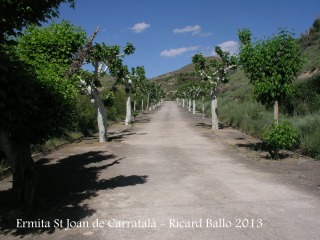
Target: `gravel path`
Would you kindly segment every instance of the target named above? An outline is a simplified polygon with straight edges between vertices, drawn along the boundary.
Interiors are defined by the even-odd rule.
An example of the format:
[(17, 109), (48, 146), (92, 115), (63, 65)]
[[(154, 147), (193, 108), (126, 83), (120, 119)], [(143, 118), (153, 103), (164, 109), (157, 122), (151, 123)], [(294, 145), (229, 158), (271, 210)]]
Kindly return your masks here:
[[(37, 163), (43, 181), (39, 184), (36, 204), (37, 224), (49, 224), (50, 228), (43, 227), (33, 231), (20, 227), (31, 222), (15, 222), (20, 228), (5, 226), (0, 229), (0, 239), (13, 239), (23, 237), (27, 239), (209, 239), (320, 239), (320, 201), (318, 197), (293, 185), (287, 184), (277, 175), (249, 165), (246, 156), (220, 140), (219, 136), (211, 133), (208, 129), (197, 126), (187, 117), (188, 113), (184, 111), (174, 102), (165, 102), (159, 109), (138, 119), (133, 128), (117, 128), (112, 133), (112, 141), (106, 144), (96, 143), (97, 139), (89, 139), (69, 146), (51, 154)], [(10, 180), (0, 183), (0, 197), (5, 196)], [(68, 223), (77, 227), (66, 229)]]

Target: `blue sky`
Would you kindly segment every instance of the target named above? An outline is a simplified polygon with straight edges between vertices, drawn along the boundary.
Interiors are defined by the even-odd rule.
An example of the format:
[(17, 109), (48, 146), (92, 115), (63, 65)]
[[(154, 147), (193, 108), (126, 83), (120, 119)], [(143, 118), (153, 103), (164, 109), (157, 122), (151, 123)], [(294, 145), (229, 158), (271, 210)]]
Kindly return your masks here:
[(108, 45), (119, 45), (123, 46), (128, 42), (132, 42), (136, 48), (136, 52), (131, 56), (127, 56), (124, 61), (129, 67), (145, 66), (147, 77), (151, 78), (180, 68), (190, 63), (193, 54), (201, 52), (207, 56), (212, 55), (214, 47), (219, 45), (225, 50), (236, 53), (238, 45), (237, 29), (246, 27), (250, 29), (255, 37), (261, 38), (278, 32), (279, 27), (294, 31), (298, 37), (309, 29), (315, 19), (320, 16), (320, 0), (315, 0), (76, 0), (76, 6), (73, 10), (65, 4), (61, 5), (59, 19), (70, 20), (75, 26), (81, 26), (89, 36), (99, 25), (101, 29), (96, 38), (96, 42), (104, 42)]

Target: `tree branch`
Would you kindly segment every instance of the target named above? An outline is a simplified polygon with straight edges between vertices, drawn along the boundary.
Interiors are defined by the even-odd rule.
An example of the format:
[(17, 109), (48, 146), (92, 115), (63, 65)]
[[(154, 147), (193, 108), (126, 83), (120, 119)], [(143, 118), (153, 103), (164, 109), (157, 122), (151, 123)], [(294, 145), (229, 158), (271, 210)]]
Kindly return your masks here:
[(86, 56), (90, 54), (91, 51), (92, 53), (92, 43), (95, 37), (99, 31), (101, 27), (97, 27), (95, 32), (91, 35), (88, 41), (84, 47), (78, 52), (76, 56), (73, 60), (72, 64), (71, 64), (69, 69), (66, 73), (67, 77), (70, 77), (75, 73), (79, 71), (83, 63)]

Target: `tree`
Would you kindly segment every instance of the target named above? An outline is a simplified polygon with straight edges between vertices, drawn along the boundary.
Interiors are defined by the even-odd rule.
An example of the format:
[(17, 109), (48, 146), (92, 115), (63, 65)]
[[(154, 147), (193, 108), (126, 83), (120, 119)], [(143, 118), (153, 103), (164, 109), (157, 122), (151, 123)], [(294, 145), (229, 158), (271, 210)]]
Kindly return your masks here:
[(131, 76), (134, 96), (134, 114), (137, 114), (135, 113), (136, 109), (136, 102), (139, 97), (141, 100), (141, 111), (143, 111), (143, 92), (144, 86), (146, 82), (146, 79), (144, 66), (137, 66), (136, 68), (132, 68), (132, 72)]
[(75, 5), (74, 0), (62, 0), (40, 1), (30, 1), (8, 0), (1, 0), (0, 17), (0, 43), (4, 43), (7, 36), (16, 36), (17, 34), (21, 34), (22, 29), (27, 26), (33, 24), (40, 26), (42, 21), (43, 22), (54, 17), (58, 17), (59, 13), (58, 9), (61, 3), (69, 3), (73, 9)]
[(237, 60), (235, 56), (231, 56), (230, 53), (222, 51), (222, 49), (218, 46), (214, 48), (219, 58), (215, 58), (211, 59), (208, 64), (203, 55), (199, 53), (194, 55), (192, 58), (192, 61), (195, 66), (196, 73), (202, 78), (203, 81), (208, 81), (211, 86), (211, 101), (212, 123), (212, 129), (218, 129), (218, 124), (217, 101), (217, 88), (220, 83), (224, 83), (228, 81), (228, 71), (237, 68)]
[(165, 96), (165, 92), (164, 91), (159, 84), (154, 83), (156, 82), (148, 81), (147, 84), (148, 103), (149, 111), (150, 111), (155, 108), (158, 103), (160, 103)]
[[(127, 43), (123, 49), (123, 53), (120, 53), (121, 48), (118, 45), (108, 46), (104, 43), (100, 44), (96, 43), (92, 46), (92, 50), (84, 51), (80, 51), (80, 53), (84, 52), (87, 63), (92, 63), (94, 66), (94, 75), (85, 74), (85, 84), (87, 88), (88, 93), (92, 98), (92, 102), (94, 102), (97, 110), (97, 116), (99, 132), (99, 142), (106, 142), (108, 138), (107, 133), (107, 126), (106, 111), (105, 106), (103, 100), (100, 96), (98, 88), (102, 85), (99, 80), (99, 75), (105, 74), (108, 70), (111, 76), (115, 77), (117, 84), (123, 81), (127, 78), (128, 72), (127, 66), (124, 66), (122, 59), (124, 56), (129, 55), (134, 53), (135, 49), (132, 43)], [(79, 67), (81, 61), (76, 58), (74, 64)], [(71, 71), (76, 71), (77, 67), (74, 68), (76, 69)], [(80, 54), (81, 56), (84, 54)]]
[(83, 46), (86, 40), (86, 33), (80, 28), (74, 26), (68, 22), (62, 21), (60, 24), (56, 23), (52, 24), (47, 27), (43, 28), (32, 26), (26, 29), (23, 36), (20, 37), (16, 50), (20, 59), (33, 67), (37, 76), (36, 83), (40, 89), (36, 89), (35, 95), (38, 95), (35, 104), (37, 106), (34, 118), (32, 121), (34, 127), (31, 128), (30, 134), (32, 143), (38, 143), (53, 137), (59, 136), (63, 134), (65, 129), (71, 127), (73, 122), (75, 114), (74, 107), (77, 98), (78, 88), (78, 78), (67, 79), (65, 73), (71, 64), (73, 55)]
[(186, 91), (186, 93), (189, 98), (189, 111), (191, 111), (191, 99), (192, 101), (192, 105), (193, 109), (192, 110), (193, 114), (195, 114), (196, 108), (195, 100), (197, 99), (201, 90), (201, 87), (199, 83), (195, 81), (188, 81), (182, 88), (185, 93)]
[(76, 99), (77, 89), (75, 84), (65, 78), (65, 72), (71, 62), (72, 57), (85, 42), (85, 32), (66, 22), (59, 24), (54, 24), (42, 29), (34, 26), (27, 28), (24, 34), (19, 39), (16, 46), (1, 44), (1, 57), (4, 64), (0, 71), (2, 76), (1, 81), (2, 89), (0, 109), (3, 114), (0, 130), (1, 148), (10, 164), (13, 177), (13, 191), (15, 195), (16, 205), (21, 211), (31, 213), (37, 175), (29, 148), (31, 143), (41, 143), (49, 138), (63, 134), (65, 129), (71, 126), (74, 113), (74, 104)]
[(251, 33), (249, 29), (243, 29), (237, 32), (241, 43), (240, 48), (240, 63), (242, 67), (254, 88), (254, 92), (258, 101), (265, 105), (274, 105), (274, 122), (278, 125), (279, 103), (292, 94), (292, 81), (301, 68), (302, 67), (303, 59), (300, 54), (301, 50), (297, 42), (293, 37), (293, 33), (281, 29), (278, 34), (263, 40), (260, 40), (252, 43), (251, 38)]
[(185, 105), (185, 99), (187, 98), (188, 94), (188, 90), (184, 84), (183, 86), (182, 86), (177, 90), (176, 95), (177, 97), (182, 98), (182, 106), (184, 109)]

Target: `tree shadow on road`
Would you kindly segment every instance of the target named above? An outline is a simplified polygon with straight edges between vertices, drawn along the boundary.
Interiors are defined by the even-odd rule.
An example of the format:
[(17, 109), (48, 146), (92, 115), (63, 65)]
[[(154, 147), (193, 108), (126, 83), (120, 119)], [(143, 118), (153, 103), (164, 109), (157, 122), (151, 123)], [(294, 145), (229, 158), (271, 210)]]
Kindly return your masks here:
[(151, 119), (148, 112), (144, 112), (146, 113), (141, 114), (135, 118), (134, 123), (150, 123), (151, 121)]
[(139, 176), (135, 175), (127, 176), (120, 175), (116, 177), (108, 179), (99, 179), (100, 172), (120, 163), (123, 158), (117, 158), (117, 156), (100, 151), (92, 151), (84, 153), (73, 155), (56, 161), (53, 159), (44, 158), (37, 162), (36, 164), (39, 175), (39, 179), (35, 197), (34, 214), (32, 218), (23, 220), (44, 220), (50, 222), (50, 228), (39, 228), (29, 229), (17, 228), (17, 215), (13, 215), (13, 211), (9, 209), (12, 202), (12, 195), (10, 190), (0, 191), (0, 233), (5, 235), (18, 236), (22, 237), (26, 234), (47, 232), (51, 233), (60, 228), (54, 228), (53, 224), (55, 219), (63, 219), (61, 220), (71, 219), (74, 221), (78, 221), (95, 213), (96, 210), (88, 205), (85, 201), (98, 196), (98, 191), (131, 186), (147, 183), (148, 176)]
[[(274, 160), (284, 159), (289, 157), (290, 156), (288, 153), (284, 152), (279, 153), (278, 158), (274, 158), (270, 152), (270, 148), (266, 143), (262, 142), (258, 142), (256, 143), (238, 144), (235, 145), (241, 148), (245, 148), (252, 151), (259, 152), (264, 152), (269, 153), (264, 156), (265, 159)], [(238, 140), (242, 140), (245, 138), (235, 138)]]
[(119, 132), (110, 132), (110, 133), (108, 137), (108, 142), (114, 141), (116, 142), (120, 142), (124, 141), (125, 137), (132, 135), (133, 135), (137, 134), (134, 132), (133, 133), (131, 129), (127, 129)]
[[(108, 142), (112, 142), (112, 141), (116, 142), (120, 142), (124, 141), (124, 139), (128, 136), (137, 134), (134, 131), (133, 133), (131, 129), (126, 129), (124, 130), (116, 131), (112, 131), (108, 132)], [(99, 136), (96, 134), (89, 137), (86, 137), (86, 139), (85, 143), (89, 145), (90, 144), (97, 144), (95, 143), (99, 142)]]
[[(198, 123), (194, 126), (201, 127), (207, 129), (212, 129), (212, 124), (207, 124), (203, 122), (200, 122)], [(224, 128), (224, 124), (220, 123), (218, 125), (219, 129), (223, 129)]]

